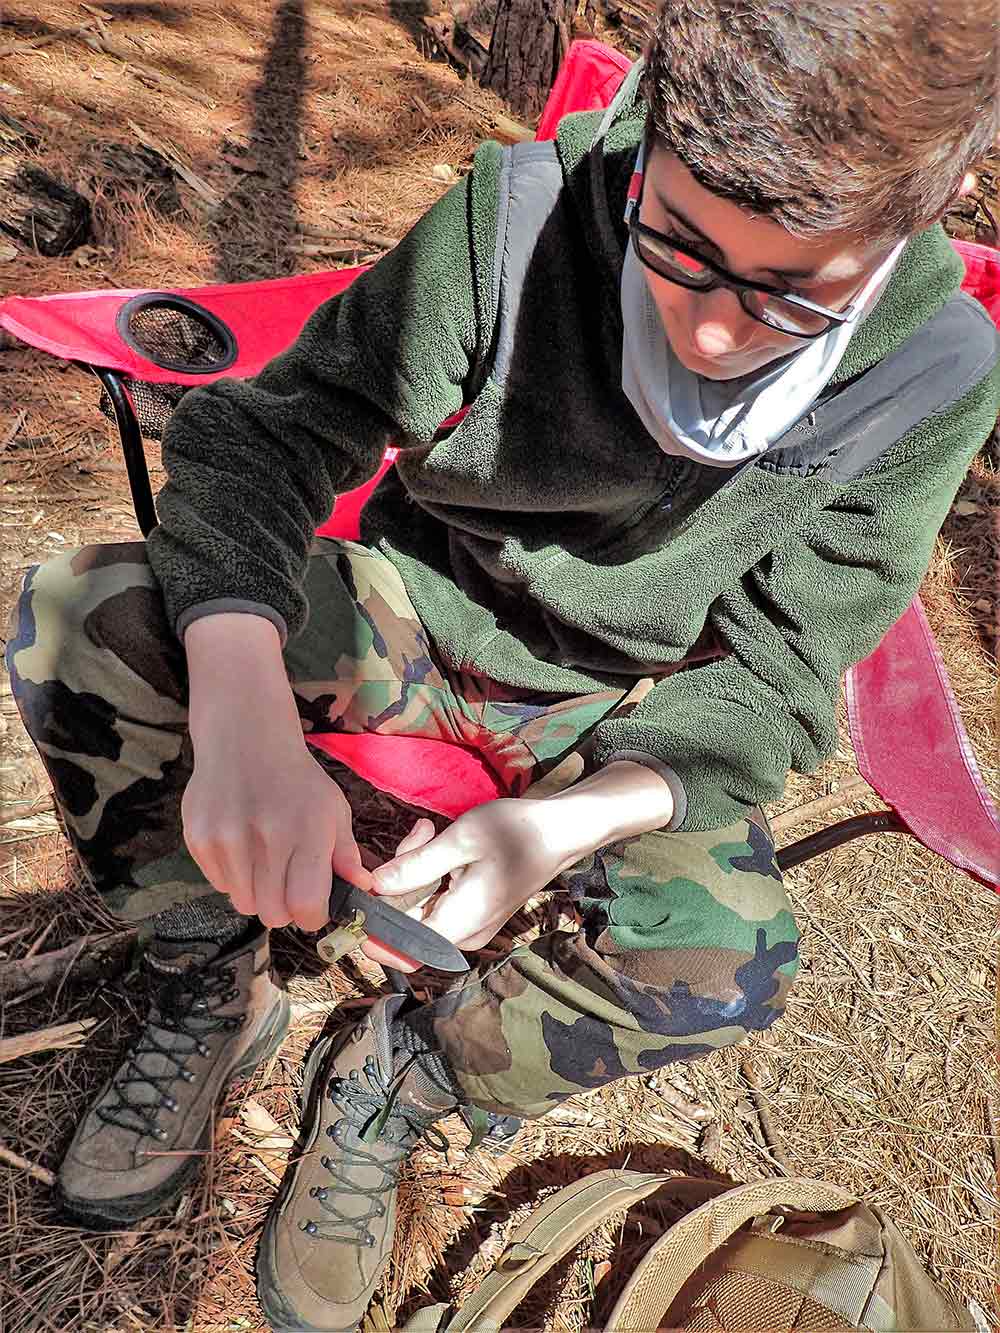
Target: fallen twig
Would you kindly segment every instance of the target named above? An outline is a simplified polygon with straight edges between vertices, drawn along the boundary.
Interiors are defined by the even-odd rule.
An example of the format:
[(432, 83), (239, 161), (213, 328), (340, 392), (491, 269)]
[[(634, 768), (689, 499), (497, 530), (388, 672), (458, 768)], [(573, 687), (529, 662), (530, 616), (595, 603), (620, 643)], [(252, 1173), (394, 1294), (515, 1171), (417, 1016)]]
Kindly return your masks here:
[(9, 43), (5, 46), (0, 47), (0, 58), (35, 50), (58, 41), (80, 36), (93, 30), (95, 25), (92, 20), (75, 28), (49, 33), (33, 39)]
[(33, 942), (24, 957), (20, 962), (26, 962), (32, 959), (39, 954), (42, 945), (54, 928), (57, 923), (58, 917), (53, 917), (43, 929), (39, 935)]
[(372, 247), (391, 249), (398, 244), (400, 238), (366, 230), (350, 223), (339, 223), (335, 228), (327, 229), (306, 224), (302, 229), (308, 243), (314, 240), (318, 241), (327, 240), (337, 241), (350, 240)]
[(739, 1061), (742, 1075), (749, 1088), (761, 1127), (762, 1133), (772, 1158), (783, 1174), (791, 1176), (793, 1172), (779, 1137), (772, 1123), (765, 1097), (761, 1090), (754, 1070), (748, 1058), (741, 1054)]
[(770, 820), (772, 832), (776, 834), (807, 820), (825, 815), (845, 804), (864, 789), (870, 790), (869, 784), (859, 775), (850, 775), (836, 791), (810, 801), (795, 809), (781, 813)]
[(301, 243), (293, 247), (295, 253), (308, 257), (347, 258), (358, 256), (365, 247), (363, 242), (358, 241), (340, 245), (336, 245)]
[(126, 118), (126, 123), (140, 143), (151, 149), (169, 162), (176, 174), (198, 194), (208, 205), (215, 207), (219, 202), (218, 192), (182, 162), (177, 152), (159, 140), (148, 131), (144, 130), (131, 120)]
[(0, 453), (4, 452), (16, 438), (29, 414), (26, 409), (22, 409), (16, 416), (11, 426), (0, 441)]
[(205, 93), (152, 66), (136, 61), (130, 52), (112, 43), (103, 32), (88, 31), (84, 34), (84, 41), (93, 51), (121, 61), (127, 70), (133, 73), (141, 80), (149, 80), (169, 88), (210, 109), (215, 109), (216, 101)]
[(134, 938), (134, 931), (124, 931), (116, 934), (85, 936), (62, 948), (30, 958), (0, 963), (0, 1000), (6, 1001), (32, 988), (50, 989), (58, 985), (72, 972), (75, 980), (98, 980), (111, 976), (122, 966)]
[(0, 1161), (24, 1172), (30, 1176), (51, 1188), (56, 1184), (56, 1176), (50, 1171), (31, 1162), (20, 1155), (0, 1144)]

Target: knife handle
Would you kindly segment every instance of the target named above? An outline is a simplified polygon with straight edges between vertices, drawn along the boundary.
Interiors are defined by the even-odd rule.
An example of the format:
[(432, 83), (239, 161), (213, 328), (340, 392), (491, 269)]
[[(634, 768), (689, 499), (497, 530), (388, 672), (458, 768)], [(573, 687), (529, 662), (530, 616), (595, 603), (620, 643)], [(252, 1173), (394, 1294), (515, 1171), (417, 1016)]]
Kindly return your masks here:
[[(331, 919), (338, 920), (347, 914), (347, 900), (353, 886), (335, 873), (332, 878), (332, 887), (329, 902), (329, 912)], [(402, 895), (371, 895), (383, 897), (386, 904), (394, 907), (402, 913), (426, 901), (437, 892), (437, 885), (430, 888), (422, 887)]]

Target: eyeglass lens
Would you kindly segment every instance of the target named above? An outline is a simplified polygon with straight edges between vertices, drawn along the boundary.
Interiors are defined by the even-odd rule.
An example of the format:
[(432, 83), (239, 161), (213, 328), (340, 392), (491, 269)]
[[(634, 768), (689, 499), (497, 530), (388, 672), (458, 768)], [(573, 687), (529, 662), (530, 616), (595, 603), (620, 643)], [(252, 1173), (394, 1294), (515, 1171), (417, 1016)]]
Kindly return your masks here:
[[(660, 275), (694, 290), (708, 290), (719, 281), (713, 271), (694, 258), (675, 248), (666, 241), (635, 230), (633, 237), (640, 259)], [(831, 322), (823, 316), (789, 302), (780, 297), (748, 289), (737, 290), (738, 298), (748, 314), (776, 330), (795, 335), (814, 335), (824, 332)]]

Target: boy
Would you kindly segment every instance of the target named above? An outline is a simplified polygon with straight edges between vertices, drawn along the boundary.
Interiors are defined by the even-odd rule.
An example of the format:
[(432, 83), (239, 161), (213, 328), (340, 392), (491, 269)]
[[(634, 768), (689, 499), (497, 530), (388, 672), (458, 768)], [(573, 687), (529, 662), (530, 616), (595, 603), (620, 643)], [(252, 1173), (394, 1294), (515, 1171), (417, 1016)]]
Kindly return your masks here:
[[(164, 1204), (194, 1168), (221, 1088), (281, 1043), (288, 1005), (269, 977), (268, 926), (322, 927), (331, 867), (362, 887), (397, 894), (451, 875), (427, 920), (463, 949), (482, 947), (517, 907), (553, 880), (573, 894), (583, 929), (548, 935), (422, 1009), (390, 995), (359, 1026), (316, 1044), (306, 1068), (305, 1144), (266, 1223), (257, 1270), (263, 1308), (276, 1329), (355, 1328), (390, 1252), (398, 1166), (420, 1135), (453, 1109), (536, 1117), (576, 1091), (708, 1053), (776, 1021), (796, 972), (797, 932), (760, 805), (781, 795), (789, 769), (810, 772), (834, 749), (836, 691), (845, 668), (869, 653), (911, 600), (962, 476), (1000, 411), (997, 337), (982, 309), (956, 294), (963, 269), (937, 222), (997, 133), (997, 23), (976, 0), (954, 0), (943, 31), (933, 2), (671, 0), (662, 7), (648, 51), (608, 112), (568, 117), (553, 149), (480, 147), (473, 168), (375, 269), (315, 314), (296, 345), (249, 384), (221, 382), (186, 396), (167, 434), (160, 522), (147, 544), (85, 549), (29, 574), (8, 656), (15, 690), (89, 875), (121, 917), (154, 923), (149, 963), (165, 977), (144, 1035), (79, 1128), (59, 1176), (63, 1203), (84, 1221), (126, 1223)], [(479, 745), (513, 795), (465, 814), (439, 836), (422, 820), (374, 877), (362, 868), (345, 797), (308, 754), (302, 732), (337, 728), (431, 735)], [(337, 495), (371, 476), (391, 439), (405, 451), (366, 509), (363, 544), (309, 541)], [(549, 800), (515, 798), (564, 755), (585, 743), (587, 776)], [(436, 428), (465, 401), (471, 411), (446, 439)]]

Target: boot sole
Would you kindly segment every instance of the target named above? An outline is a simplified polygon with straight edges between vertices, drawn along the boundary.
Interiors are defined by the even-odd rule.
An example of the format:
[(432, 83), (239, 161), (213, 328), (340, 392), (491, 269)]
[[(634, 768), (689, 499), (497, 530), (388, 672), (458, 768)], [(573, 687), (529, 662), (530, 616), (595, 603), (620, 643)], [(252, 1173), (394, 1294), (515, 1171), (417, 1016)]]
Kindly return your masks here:
[[(192, 1156), (183, 1161), (173, 1176), (151, 1190), (94, 1204), (93, 1200), (79, 1199), (65, 1193), (57, 1181), (53, 1192), (57, 1202), (64, 1213), (89, 1229), (100, 1230), (114, 1229), (153, 1214), (178, 1197), (200, 1168), (201, 1156)], [(283, 991), (273, 1017), (241, 1059), (229, 1073), (219, 1091), (218, 1098), (222, 1098), (233, 1080), (251, 1075), (257, 1067), (279, 1049), (287, 1033), (291, 1010), (289, 997)], [(200, 1153), (211, 1144), (213, 1119), (210, 1115), (199, 1137), (196, 1151)]]
[(287, 1168), (278, 1193), (268, 1214), (258, 1249), (256, 1271), (258, 1301), (273, 1333), (351, 1333), (358, 1326), (354, 1323), (343, 1330), (319, 1329), (305, 1322), (285, 1300), (280, 1291), (275, 1264), (272, 1236), (285, 1202), (292, 1192), (298, 1168), (298, 1161), (314, 1149), (319, 1133), (320, 1119), (317, 1105), (323, 1094), (322, 1068), (325, 1062), (337, 1052), (350, 1036), (355, 1024), (348, 1024), (341, 1033), (331, 1038), (318, 1038), (306, 1059), (300, 1103), (303, 1124), (313, 1126), (306, 1141), (296, 1148), (296, 1162)]

